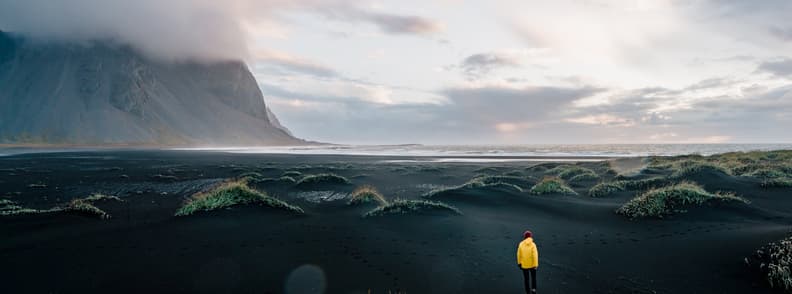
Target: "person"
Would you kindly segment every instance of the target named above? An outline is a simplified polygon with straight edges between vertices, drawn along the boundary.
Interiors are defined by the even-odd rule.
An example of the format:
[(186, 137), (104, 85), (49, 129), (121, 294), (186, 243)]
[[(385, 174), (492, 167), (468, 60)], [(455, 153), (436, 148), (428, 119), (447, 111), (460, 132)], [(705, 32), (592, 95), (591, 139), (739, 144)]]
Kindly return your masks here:
[(538, 266), (539, 256), (537, 247), (533, 239), (532, 231), (525, 231), (523, 235), (523, 240), (519, 243), (517, 251), (517, 262), (519, 267), (523, 273), (526, 293), (531, 294), (535, 294), (537, 286), (536, 283), (536, 273)]

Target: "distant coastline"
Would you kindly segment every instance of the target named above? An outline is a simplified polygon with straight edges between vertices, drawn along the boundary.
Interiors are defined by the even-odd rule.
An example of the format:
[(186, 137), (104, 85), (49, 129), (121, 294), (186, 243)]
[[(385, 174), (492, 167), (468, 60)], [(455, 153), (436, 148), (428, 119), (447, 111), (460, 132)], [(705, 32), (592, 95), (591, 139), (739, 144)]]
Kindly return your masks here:
[(792, 150), (792, 144), (609, 144), (539, 145), (430, 145), (412, 144), (390, 145), (345, 145), (311, 142), (310, 144), (295, 146), (222, 147), (184, 147), (180, 146), (128, 145), (123, 144), (98, 146), (90, 145), (0, 145), (0, 156), (18, 154), (64, 152), (144, 150), (189, 151), (253, 154), (316, 155), (391, 157), (395, 160), (400, 160), (417, 158), (417, 161), (449, 162), (456, 161), (477, 161), (477, 159), (489, 161), (512, 161), (559, 160), (598, 160), (627, 157), (666, 156), (688, 155), (692, 154), (709, 155), (733, 152), (784, 150)]

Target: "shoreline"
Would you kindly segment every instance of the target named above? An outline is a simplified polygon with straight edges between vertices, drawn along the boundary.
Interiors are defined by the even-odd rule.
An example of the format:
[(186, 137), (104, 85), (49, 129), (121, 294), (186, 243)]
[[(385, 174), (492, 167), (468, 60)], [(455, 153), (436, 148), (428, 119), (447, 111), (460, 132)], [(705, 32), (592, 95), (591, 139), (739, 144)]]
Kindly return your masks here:
[(401, 160), (411, 160), (417, 162), (492, 162), (523, 161), (527, 162), (548, 161), (598, 161), (625, 158), (637, 158), (702, 155), (707, 156), (736, 152), (758, 152), (792, 150), (792, 144), (703, 144), (691, 145), (687, 144), (657, 145), (644, 144), (584, 145), (541, 145), (467, 146), (463, 145), (441, 146), (442, 145), (377, 145), (365, 146), (331, 145), (271, 146), (263, 147), (227, 147), (221, 148), (142, 146), (64, 146), (60, 147), (50, 146), (18, 146), (0, 145), (0, 157), (27, 154), (98, 152), (171, 152), (218, 154), (280, 155), (293, 156), (325, 156), (379, 158), (392, 161)]

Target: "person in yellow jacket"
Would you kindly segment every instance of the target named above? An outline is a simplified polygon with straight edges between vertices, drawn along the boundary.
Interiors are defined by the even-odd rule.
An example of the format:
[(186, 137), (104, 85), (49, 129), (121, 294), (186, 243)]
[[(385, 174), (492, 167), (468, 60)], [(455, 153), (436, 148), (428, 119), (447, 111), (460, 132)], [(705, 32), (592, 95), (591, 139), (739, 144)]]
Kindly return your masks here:
[(525, 231), (523, 235), (524, 239), (519, 243), (517, 251), (517, 262), (519, 267), (523, 273), (526, 292), (528, 294), (536, 294), (536, 273), (538, 266), (539, 257), (537, 247), (533, 239), (531, 231)]

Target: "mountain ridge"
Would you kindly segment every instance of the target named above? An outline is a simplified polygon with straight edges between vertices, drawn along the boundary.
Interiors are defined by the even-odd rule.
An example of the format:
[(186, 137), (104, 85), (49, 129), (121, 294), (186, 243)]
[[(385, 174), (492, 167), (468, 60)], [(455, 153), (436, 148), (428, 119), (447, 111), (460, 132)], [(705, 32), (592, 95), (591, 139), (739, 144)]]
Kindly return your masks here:
[(242, 61), (224, 61), (208, 62), (186, 61), (173, 62), (150, 59), (128, 46), (96, 41), (83, 44), (56, 42), (42, 43), (0, 31), (0, 144), (107, 145), (202, 145), (225, 146), (256, 145), (300, 145), (308, 142), (293, 136), (289, 130), (283, 127), (267, 105), (255, 79)]

